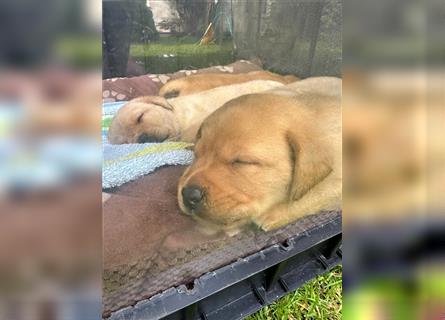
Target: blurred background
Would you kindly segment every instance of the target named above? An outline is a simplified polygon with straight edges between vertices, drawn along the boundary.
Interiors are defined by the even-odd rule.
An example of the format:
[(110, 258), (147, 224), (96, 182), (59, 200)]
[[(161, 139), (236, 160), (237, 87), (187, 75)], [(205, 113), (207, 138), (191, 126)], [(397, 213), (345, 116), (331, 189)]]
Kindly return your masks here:
[(30, 0), (8, 1), (2, 0), (0, 6), (0, 319), (99, 319), (101, 314), (101, 193), (100, 168), (101, 164), (100, 131), (101, 109), (101, 2), (91, 0), (52, 0), (34, 1)]
[(195, 69), (218, 65), (228, 64), (238, 59), (259, 59), (265, 69), (284, 74), (295, 74), (302, 78), (312, 75), (341, 75), (341, 0), (310, 1), (290, 0), (258, 0), (254, 1), (236, 0), (200, 0), (196, 1), (172, 0), (103, 0), (103, 78), (135, 76), (149, 73), (154, 74), (175, 72), (182, 69)]
[(445, 117), (444, 28), (445, 6), (443, 1), (409, 1), (392, 0), (388, 1), (343, 1), (343, 183), (344, 240), (343, 245), (343, 310), (345, 319), (443, 319), (445, 315), (444, 233), (445, 229), (445, 201), (443, 183), (445, 176)]
[[(204, 56), (211, 57), (215, 64), (232, 62), (234, 51), (239, 57), (248, 58), (259, 52), (266, 67), (276, 71), (291, 71), (302, 76), (330, 74), (343, 76), (344, 192), (344, 269), (344, 316), (348, 319), (440, 319), (445, 317), (444, 233), (445, 127), (444, 26), (445, 6), (443, 1), (385, 0), (349, 0), (343, 2), (343, 49), (332, 45), (338, 42), (329, 31), (338, 28), (339, 2), (320, 13), (320, 8), (306, 1), (306, 12), (299, 7), (301, 1), (263, 1), (265, 7), (257, 7), (259, 3), (233, 0), (218, 7), (206, 6), (203, 12), (218, 10), (221, 18), (213, 20), (213, 44), (195, 50), (208, 50)], [(192, 1), (197, 6), (187, 10), (186, 1), (152, 1), (44, 0), (2, 0), (0, 7), (0, 319), (99, 319), (101, 315), (101, 151), (100, 142), (101, 78), (143, 74), (160, 66), (197, 68), (210, 62), (195, 58), (200, 52), (190, 52), (190, 45), (204, 40), (210, 19), (194, 19), (193, 10), (202, 10), (202, 1)], [(290, 20), (305, 21), (297, 33), (289, 33), (286, 24), (270, 25), (287, 12)], [(236, 34), (231, 21), (251, 22), (256, 11), (255, 24), (246, 26), (248, 33)], [(101, 28), (115, 30), (116, 39), (101, 39)], [(159, 54), (173, 43), (183, 42), (182, 50)], [(270, 17), (270, 6), (280, 6), (279, 17)], [(343, 69), (333, 67), (343, 52)], [(240, 19), (225, 19), (232, 15), (240, 14)], [(177, 14), (171, 14), (171, 5), (176, 5)], [(324, 64), (323, 73), (313, 66)], [(271, 55), (274, 46), (281, 54)]]

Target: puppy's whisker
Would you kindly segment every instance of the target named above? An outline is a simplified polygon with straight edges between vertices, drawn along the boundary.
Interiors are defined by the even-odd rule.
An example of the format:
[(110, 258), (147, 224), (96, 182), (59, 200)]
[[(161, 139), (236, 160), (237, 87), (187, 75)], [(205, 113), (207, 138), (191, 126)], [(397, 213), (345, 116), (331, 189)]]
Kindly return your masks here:
[(247, 202), (241, 201), (237, 198), (237, 194), (238, 193), (234, 192), (233, 193), (227, 194), (222, 197), (213, 200), (212, 203), (213, 206), (221, 208), (224, 208), (224, 210), (230, 210), (238, 206), (243, 205)]

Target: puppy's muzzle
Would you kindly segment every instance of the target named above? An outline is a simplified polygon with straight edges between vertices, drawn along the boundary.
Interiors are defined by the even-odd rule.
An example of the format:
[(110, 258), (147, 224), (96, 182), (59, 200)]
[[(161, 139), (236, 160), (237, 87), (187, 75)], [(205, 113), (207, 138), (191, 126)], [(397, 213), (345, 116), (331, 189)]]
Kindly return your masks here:
[(204, 191), (199, 187), (195, 185), (191, 185), (189, 186), (185, 186), (181, 191), (183, 199), (184, 206), (188, 209), (193, 211), (194, 210), (198, 209), (202, 204), (204, 199)]
[(145, 143), (158, 142), (162, 142), (167, 139), (167, 136), (161, 136), (163, 137), (151, 135), (146, 133), (144, 133), (140, 135), (137, 140), (138, 143)]

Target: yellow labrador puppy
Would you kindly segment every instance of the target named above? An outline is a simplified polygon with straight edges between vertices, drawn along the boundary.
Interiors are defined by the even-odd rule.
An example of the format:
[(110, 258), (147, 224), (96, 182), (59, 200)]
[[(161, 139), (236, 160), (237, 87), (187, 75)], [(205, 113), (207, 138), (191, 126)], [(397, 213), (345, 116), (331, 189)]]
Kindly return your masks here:
[(299, 80), (298, 78), (292, 75), (286, 75), (284, 76), (267, 71), (255, 71), (243, 74), (208, 74), (210, 73), (193, 75), (182, 78), (169, 81), (160, 89), (159, 95), (166, 98), (170, 98), (187, 95), (207, 90), (221, 86), (246, 82), (256, 80), (268, 80), (277, 81), (286, 84)]
[(283, 85), (282, 83), (268, 80), (257, 80), (244, 83), (220, 87), (191, 95), (174, 98), (168, 100), (163, 97), (153, 96), (140, 97), (130, 101), (119, 110), (111, 123), (108, 134), (108, 140), (113, 144), (135, 143), (171, 141), (177, 140), (189, 142), (193, 142), (195, 138), (196, 133), (202, 122), (208, 115), (228, 101), (245, 94), (254, 93), (276, 88)]
[(333, 77), (311, 78), (265, 92), (241, 96), (227, 103), (209, 116), (203, 123), (197, 135), (195, 146), (195, 160), (180, 179), (178, 191), (178, 201), (183, 212), (192, 216), (209, 232), (222, 230), (229, 234), (237, 234), (244, 226), (254, 223), (266, 231), (283, 226), (303, 216), (316, 213), (322, 210), (331, 210), (340, 208), (341, 200), (341, 80)]

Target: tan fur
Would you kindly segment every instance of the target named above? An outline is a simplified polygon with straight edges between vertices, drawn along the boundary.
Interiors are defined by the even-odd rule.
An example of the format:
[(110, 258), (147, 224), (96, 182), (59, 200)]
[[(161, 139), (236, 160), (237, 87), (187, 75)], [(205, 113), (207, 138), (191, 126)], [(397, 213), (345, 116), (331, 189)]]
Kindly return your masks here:
[[(223, 230), (229, 234), (237, 233), (246, 225), (254, 223), (266, 231), (280, 227), (305, 215), (316, 213), (324, 209), (339, 209), (341, 200), (341, 81), (337, 78), (321, 77), (304, 80), (265, 92), (242, 96), (227, 103), (212, 114), (203, 122), (195, 146), (195, 160), (180, 179), (178, 191), (178, 201), (183, 212), (190, 214), (207, 229)], [(204, 200), (201, 206), (192, 212), (184, 206), (181, 192), (184, 187), (189, 185), (199, 186), (204, 192)]]
[(270, 80), (279, 82), (286, 84), (299, 80), (296, 76), (290, 75), (283, 76), (267, 71), (254, 71), (249, 73), (241, 74), (197, 74), (178, 79), (172, 80), (166, 83), (160, 90), (159, 95), (168, 98), (187, 95), (203, 91), (222, 86), (246, 82), (254, 80)]
[(174, 140), (178, 140), (190, 142), (194, 141), (196, 133), (202, 122), (208, 115), (228, 101), (244, 94), (254, 93), (276, 88), (283, 85), (278, 82), (266, 80), (257, 80), (245, 83), (237, 84), (216, 88), (192, 95), (168, 99), (161, 97), (150, 96), (137, 98), (129, 102), (118, 111), (110, 126), (108, 134), (108, 140), (113, 144), (134, 143), (138, 142), (139, 138), (143, 134), (153, 137), (153, 141)]

